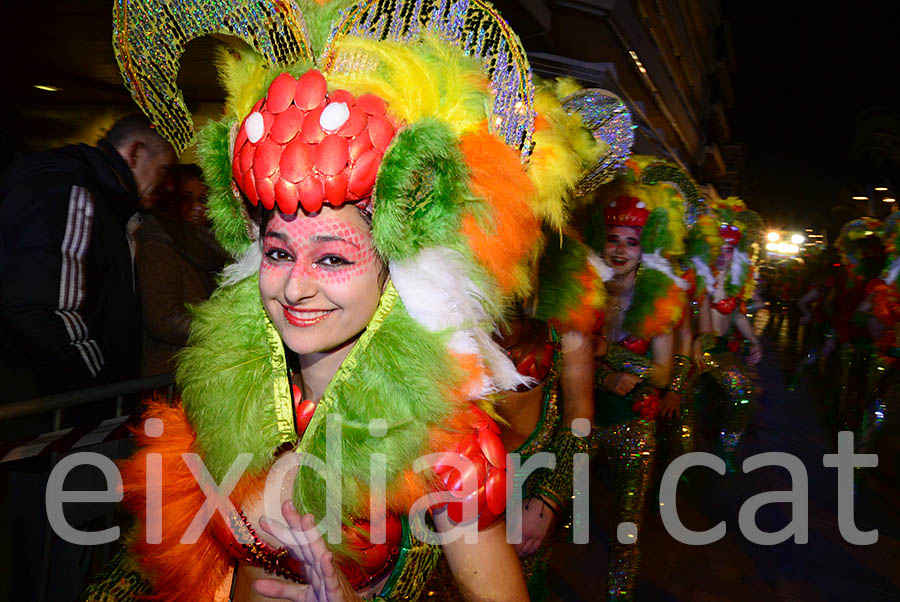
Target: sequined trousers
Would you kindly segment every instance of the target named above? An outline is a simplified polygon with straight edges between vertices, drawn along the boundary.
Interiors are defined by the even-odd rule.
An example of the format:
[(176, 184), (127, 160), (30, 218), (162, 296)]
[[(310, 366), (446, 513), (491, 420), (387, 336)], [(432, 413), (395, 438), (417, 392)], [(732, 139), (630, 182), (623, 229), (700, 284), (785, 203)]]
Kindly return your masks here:
[(708, 356), (706, 367), (703, 373), (712, 378), (721, 391), (720, 401), (723, 405), (724, 414), (718, 434), (722, 454), (731, 472), (735, 471), (735, 456), (747, 426), (756, 408), (759, 392), (748, 368), (742, 364), (734, 353), (726, 352)]
[[(633, 599), (639, 560), (639, 544), (637, 540), (645, 510), (646, 499), (651, 486), (651, 475), (656, 449), (655, 422), (634, 418), (627, 422), (599, 428), (596, 434), (601, 453), (605, 455), (610, 468), (612, 488), (615, 499), (615, 535), (610, 546), (610, 560), (608, 580), (608, 600), (629, 600)], [(634, 528), (625, 527), (622, 523), (633, 523)], [(620, 543), (620, 539), (628, 543)]]

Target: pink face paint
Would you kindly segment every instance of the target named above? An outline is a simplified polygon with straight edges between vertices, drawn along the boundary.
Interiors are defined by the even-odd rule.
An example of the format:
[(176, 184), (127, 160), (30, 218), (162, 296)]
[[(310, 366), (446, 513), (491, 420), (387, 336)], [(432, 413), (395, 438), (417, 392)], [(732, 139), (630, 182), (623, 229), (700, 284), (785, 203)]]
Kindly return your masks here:
[(278, 215), (268, 225), (263, 247), (264, 258), (261, 267), (265, 272), (290, 270), (290, 277), (314, 279), (324, 284), (341, 284), (370, 270), (375, 263), (376, 256), (369, 231), (359, 231), (352, 226), (330, 216), (298, 217), (289, 221)]

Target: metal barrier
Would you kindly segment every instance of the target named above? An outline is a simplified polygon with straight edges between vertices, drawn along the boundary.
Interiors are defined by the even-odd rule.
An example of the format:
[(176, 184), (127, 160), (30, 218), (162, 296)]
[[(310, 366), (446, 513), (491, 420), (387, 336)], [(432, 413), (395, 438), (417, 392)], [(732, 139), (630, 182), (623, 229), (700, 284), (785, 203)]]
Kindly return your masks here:
[[(0, 422), (29, 417), (53, 411), (53, 430), (28, 439), (16, 441), (0, 441), (0, 464), (15, 473), (15, 461), (40, 456), (49, 457), (50, 472), (63, 455), (72, 450), (114, 441), (110, 455), (114, 459), (124, 454), (120, 442), (129, 435), (126, 422), (138, 416), (123, 415), (126, 400), (144, 397), (151, 392), (166, 388), (166, 398), (171, 402), (174, 397), (174, 374), (141, 378), (77, 390), (24, 401), (0, 405)], [(92, 403), (104, 401), (114, 402), (114, 416), (72, 426), (68, 428), (62, 428), (63, 411)], [(48, 523), (45, 533), (41, 555), (41, 574), (37, 602), (44, 602), (48, 599), (51, 556), (55, 535)], [(91, 551), (99, 555), (99, 560), (103, 563), (109, 560), (114, 544), (107, 544)], [(102, 516), (107, 527), (115, 523), (115, 508), (111, 505)], [(9, 579), (18, 578), (10, 575)], [(27, 500), (16, 500), (21, 503)]]

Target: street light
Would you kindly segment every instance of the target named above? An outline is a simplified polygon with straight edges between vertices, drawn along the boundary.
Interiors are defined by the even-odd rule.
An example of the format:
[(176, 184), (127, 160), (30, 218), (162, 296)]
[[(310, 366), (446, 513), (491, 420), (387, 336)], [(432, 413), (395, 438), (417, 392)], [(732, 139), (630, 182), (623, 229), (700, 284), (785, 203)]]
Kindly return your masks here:
[(863, 201), (867, 201), (869, 197), (865, 196), (854, 196), (853, 195), (852, 200)]
[(778, 242), (780, 238), (780, 234), (778, 232), (772, 231), (767, 233), (767, 239), (768, 241), (773, 243)]
[(802, 244), (805, 240), (804, 236), (803, 236), (799, 234), (795, 234), (791, 236), (791, 241), (794, 245), (798, 245)]
[(876, 191), (883, 192), (889, 191), (887, 187), (877, 187), (873, 189)]
[(896, 202), (896, 199), (891, 197), (886, 197), (881, 200), (886, 203), (892, 203)]

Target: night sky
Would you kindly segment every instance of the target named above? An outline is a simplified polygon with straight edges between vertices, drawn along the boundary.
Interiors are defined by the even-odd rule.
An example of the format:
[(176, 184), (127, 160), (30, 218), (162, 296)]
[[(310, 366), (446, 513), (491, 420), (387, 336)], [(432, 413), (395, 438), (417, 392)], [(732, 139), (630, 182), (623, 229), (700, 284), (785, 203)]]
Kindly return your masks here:
[[(896, 18), (882, 9), (890, 3), (874, 2), (835, 3), (843, 9), (831, 11), (826, 3), (791, 2), (763, 3), (724, 0), (725, 17), (731, 22), (738, 70), (734, 77), (736, 100), (730, 115), (734, 141), (748, 143), (746, 200), (772, 224), (790, 228), (825, 225), (842, 215), (831, 210), (837, 203), (851, 204), (847, 197), (875, 177), (854, 164), (850, 147), (854, 124), (861, 112), (874, 107), (900, 108), (900, 41)], [(900, 185), (895, 173), (881, 173), (880, 177), (892, 177), (893, 183)]]

